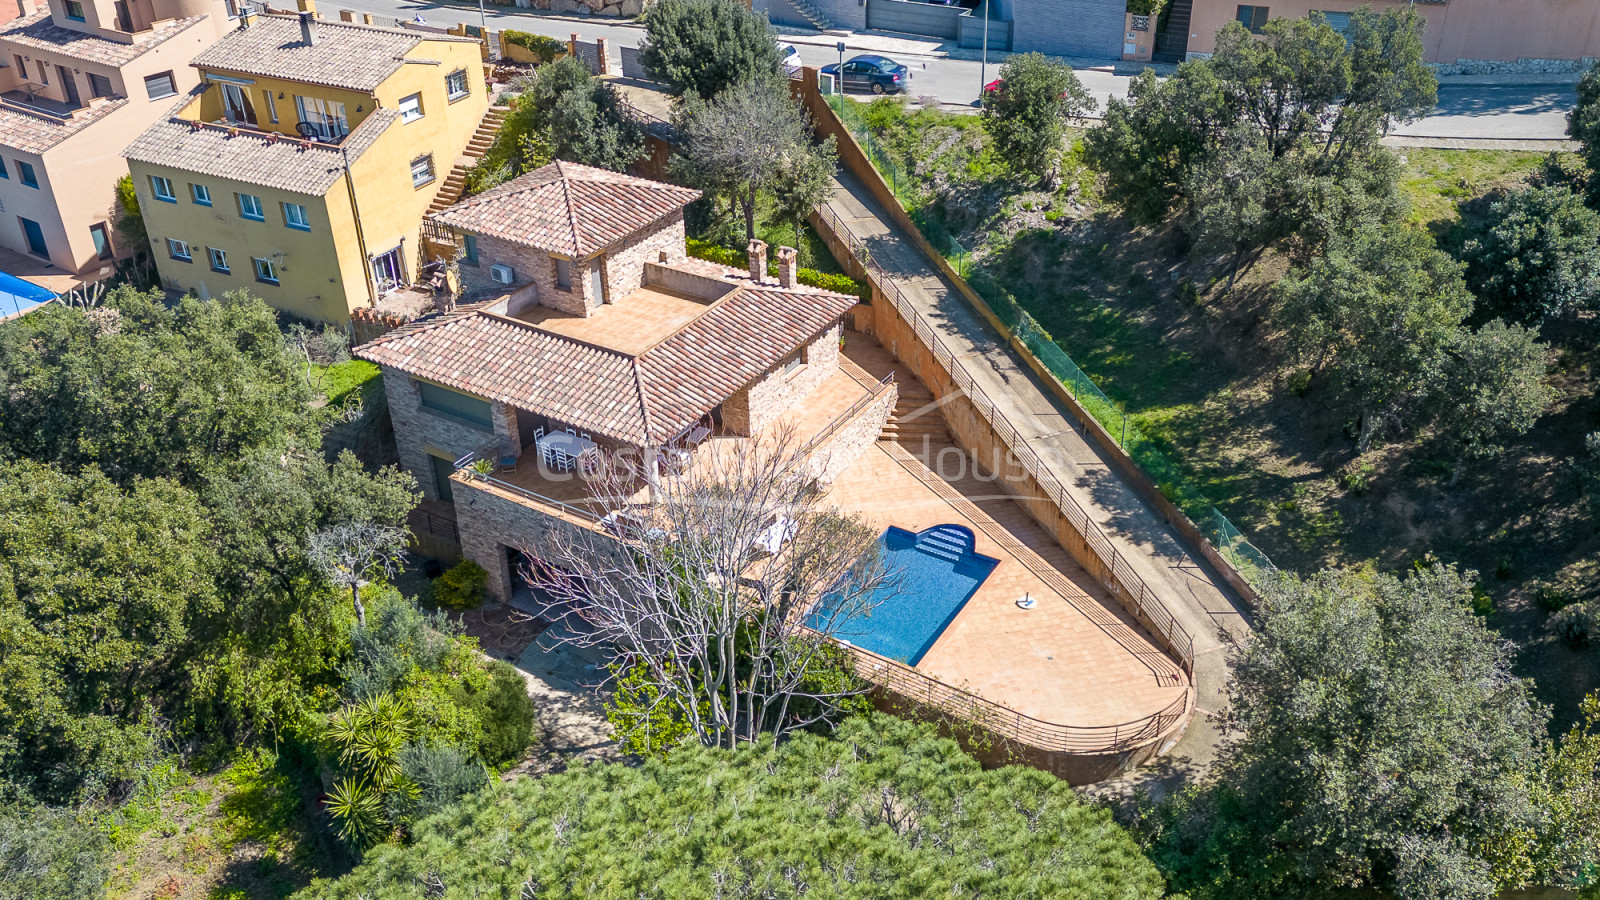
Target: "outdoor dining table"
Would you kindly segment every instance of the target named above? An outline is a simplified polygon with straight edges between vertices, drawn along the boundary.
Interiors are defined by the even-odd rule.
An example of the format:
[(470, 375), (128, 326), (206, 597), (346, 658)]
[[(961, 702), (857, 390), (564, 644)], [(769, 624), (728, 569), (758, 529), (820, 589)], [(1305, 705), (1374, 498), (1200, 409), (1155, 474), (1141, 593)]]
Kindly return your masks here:
[(595, 448), (596, 444), (592, 441), (566, 431), (553, 431), (536, 439), (535, 443), (542, 461), (553, 468), (558, 466), (557, 460), (564, 457), (567, 462), (561, 468), (568, 468), (583, 452)]

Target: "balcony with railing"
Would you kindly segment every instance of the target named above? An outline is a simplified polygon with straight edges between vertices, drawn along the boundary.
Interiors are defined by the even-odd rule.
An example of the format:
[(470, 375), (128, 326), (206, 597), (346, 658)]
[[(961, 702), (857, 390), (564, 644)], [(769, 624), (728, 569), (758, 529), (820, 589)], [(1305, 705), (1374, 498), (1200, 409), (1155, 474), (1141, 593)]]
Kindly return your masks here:
[[(524, 446), (515, 452), (494, 443), (457, 460), (456, 483), (500, 496), (573, 524), (603, 529), (625, 517), (616, 505), (647, 506), (651, 501), (646, 452), (577, 430), (556, 442), (585, 449), (569, 454), (571, 465), (561, 464), (557, 455), (541, 453), (540, 440), (568, 429), (566, 423), (519, 414)], [(885, 393), (893, 389), (893, 376), (876, 380), (846, 359), (843, 365), (806, 396), (762, 430), (765, 435), (787, 430), (798, 448), (811, 455), (818, 466), (826, 465), (836, 440), (848, 426), (872, 414)], [(658, 479), (692, 478), (712, 467), (723, 450), (750, 438), (728, 433), (710, 417), (657, 451)]]

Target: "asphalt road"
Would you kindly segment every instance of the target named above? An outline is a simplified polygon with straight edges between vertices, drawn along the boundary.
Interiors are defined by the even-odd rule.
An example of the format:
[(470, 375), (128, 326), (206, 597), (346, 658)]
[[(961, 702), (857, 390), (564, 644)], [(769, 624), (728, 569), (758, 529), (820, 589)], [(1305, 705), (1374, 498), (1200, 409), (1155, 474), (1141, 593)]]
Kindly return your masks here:
[[(1564, 139), (1565, 115), (1576, 99), (1573, 84), (1471, 84), (1448, 82), (1440, 86), (1438, 107), (1428, 117), (1397, 129), (1396, 134), (1419, 137), (1535, 141)], [(861, 33), (846, 38), (846, 58), (859, 52), (881, 52), (911, 67), (913, 75), (909, 93), (915, 97), (932, 96), (946, 106), (972, 106), (983, 83), (997, 76), (998, 63), (945, 57), (935, 40)], [(629, 22), (534, 13), (507, 7), (487, 6), (485, 16), (490, 28), (512, 28), (564, 39), (576, 31), (585, 41), (604, 36), (615, 47), (636, 45), (642, 37), (643, 28)], [(325, 0), (324, 16), (342, 8), (409, 20), (419, 12), (430, 25), (479, 22), (478, 10), (470, 5), (409, 0)], [(1096, 68), (1079, 68), (1079, 78), (1103, 109), (1107, 97), (1124, 95), (1131, 77)], [(797, 35), (784, 38), (795, 45), (804, 63), (818, 66), (838, 61), (837, 38), (829, 35)]]

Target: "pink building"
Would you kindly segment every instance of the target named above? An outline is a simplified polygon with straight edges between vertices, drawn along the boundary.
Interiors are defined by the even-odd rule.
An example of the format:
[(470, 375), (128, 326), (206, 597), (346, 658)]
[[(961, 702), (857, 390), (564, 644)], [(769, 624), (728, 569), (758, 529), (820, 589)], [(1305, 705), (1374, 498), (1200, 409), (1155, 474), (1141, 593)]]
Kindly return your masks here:
[[(113, 231), (116, 180), (128, 172), (120, 152), (199, 83), (200, 75), (188, 62), (231, 28), (229, 0), (52, 0), (0, 24), (0, 247), (30, 256), (63, 272), (93, 278), (109, 271), (112, 262), (130, 249), (117, 246)], [(0, 0), (2, 8), (29, 0)]]
[(1192, 0), (1187, 50), (1188, 57), (1205, 56), (1214, 50), (1216, 32), (1231, 20), (1257, 27), (1269, 18), (1299, 18), (1313, 11), (1323, 11), (1335, 27), (1341, 27), (1351, 11), (1367, 5), (1379, 10), (1409, 6), (1427, 21), (1424, 37), (1426, 61), (1442, 66), (1446, 73), (1541, 73), (1577, 71), (1587, 59), (1600, 57), (1600, 3), (1593, 0), (1415, 0), (1259, 0), (1245, 5), (1231, 0)]

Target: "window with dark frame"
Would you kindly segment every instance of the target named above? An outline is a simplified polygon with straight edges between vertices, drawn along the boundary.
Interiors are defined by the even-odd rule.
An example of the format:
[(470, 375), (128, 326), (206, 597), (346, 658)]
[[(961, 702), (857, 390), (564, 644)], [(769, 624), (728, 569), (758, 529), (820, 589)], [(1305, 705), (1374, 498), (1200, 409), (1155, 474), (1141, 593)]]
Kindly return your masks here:
[(1269, 6), (1239, 5), (1237, 9), (1237, 20), (1253, 33), (1260, 34), (1269, 19)]
[(96, 250), (97, 260), (107, 260), (112, 258), (115, 252), (109, 236), (109, 230), (106, 223), (97, 223), (90, 227), (91, 237)]
[(36, 173), (33, 167), (30, 163), (19, 160), (17, 160), (16, 165), (20, 182), (25, 186), (39, 190), (39, 184)]
[(91, 96), (98, 98), (108, 98), (113, 96), (114, 90), (110, 79), (102, 75), (89, 73), (88, 77), (91, 89)]
[(85, 21), (85, 16), (83, 4), (78, 0), (67, 0), (65, 6), (67, 18), (80, 22)]
[(153, 101), (177, 95), (173, 73), (169, 71), (144, 77), (145, 88), (148, 98)]
[(493, 429), (490, 401), (424, 381), (418, 381), (419, 397), (422, 406), (428, 409), (486, 429)]

